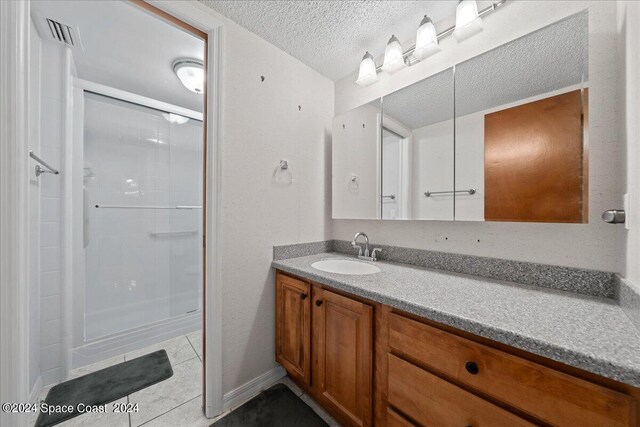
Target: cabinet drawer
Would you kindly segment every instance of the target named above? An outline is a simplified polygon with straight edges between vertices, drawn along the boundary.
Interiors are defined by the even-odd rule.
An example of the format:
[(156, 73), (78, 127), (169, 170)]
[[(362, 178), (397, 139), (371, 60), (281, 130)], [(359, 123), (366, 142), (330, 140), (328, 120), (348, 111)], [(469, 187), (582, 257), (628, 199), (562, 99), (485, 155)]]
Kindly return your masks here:
[(533, 426), (529, 422), (416, 366), (393, 355), (388, 353), (388, 403), (416, 421), (422, 425), (429, 426), (455, 427), (466, 426), (482, 427), (487, 426)]
[(626, 426), (635, 425), (635, 402), (629, 396), (526, 360), (493, 348), (392, 313), (389, 318), (389, 345), (391, 349), (438, 372), (532, 415), (541, 420), (553, 425), (608, 426)]

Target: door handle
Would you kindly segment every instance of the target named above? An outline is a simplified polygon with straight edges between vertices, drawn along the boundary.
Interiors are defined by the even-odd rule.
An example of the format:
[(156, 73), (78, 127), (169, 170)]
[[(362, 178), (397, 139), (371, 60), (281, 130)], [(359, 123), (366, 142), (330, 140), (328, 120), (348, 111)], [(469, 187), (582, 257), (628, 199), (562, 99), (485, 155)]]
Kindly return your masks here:
[(319, 307), (322, 305), (323, 301), (321, 300), (316, 300), (315, 303), (316, 306)]

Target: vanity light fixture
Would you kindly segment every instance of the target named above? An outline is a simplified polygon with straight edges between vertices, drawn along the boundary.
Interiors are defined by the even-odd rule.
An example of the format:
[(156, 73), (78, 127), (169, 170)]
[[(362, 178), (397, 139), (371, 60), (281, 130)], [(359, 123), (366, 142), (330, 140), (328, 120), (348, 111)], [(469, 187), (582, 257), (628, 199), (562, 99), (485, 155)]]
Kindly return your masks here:
[(201, 60), (193, 58), (180, 58), (173, 62), (172, 67), (174, 72), (186, 88), (191, 91), (198, 94), (202, 94), (204, 90), (204, 64)]
[(431, 19), (425, 14), (417, 31), (415, 49), (413, 55), (419, 60), (423, 60), (439, 51), (440, 49), (438, 45), (438, 39), (435, 27)]
[(399, 41), (395, 35), (392, 35), (388, 42), (385, 50), (384, 61), (381, 69), (389, 74), (393, 74), (406, 66), (403, 53), (402, 47)]
[(377, 74), (375, 62), (373, 56), (367, 51), (363, 57), (360, 64), (358, 78), (356, 83), (361, 86), (368, 86), (377, 81)]
[(456, 22), (455, 29), (453, 33), (457, 41), (462, 41), (482, 31), (483, 29), (482, 19), (479, 15), (476, 0), (460, 0), (456, 10)]
[(374, 57), (367, 51), (360, 64), (358, 78), (355, 82), (361, 86), (368, 86), (377, 81), (376, 73), (384, 71), (391, 74), (406, 66), (410, 66), (429, 57), (440, 50), (438, 43), (440, 39), (453, 34), (458, 42), (466, 39), (482, 31), (483, 27), (482, 18), (505, 4), (508, 0), (500, 0), (478, 12), (476, 0), (460, 0), (456, 10), (456, 25), (446, 29), (440, 33), (436, 33), (435, 27), (431, 19), (425, 15), (419, 26), (416, 37), (416, 44), (403, 52), (399, 40), (393, 35), (389, 41), (385, 50), (384, 62), (382, 66), (376, 67)]

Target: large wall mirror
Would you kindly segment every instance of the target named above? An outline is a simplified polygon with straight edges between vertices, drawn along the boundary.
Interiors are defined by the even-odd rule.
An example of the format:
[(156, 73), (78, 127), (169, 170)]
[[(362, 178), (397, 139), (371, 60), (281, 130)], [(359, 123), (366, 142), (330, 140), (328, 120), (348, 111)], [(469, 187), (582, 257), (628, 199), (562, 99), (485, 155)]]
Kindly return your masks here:
[(335, 118), (333, 136), (333, 218), (399, 220), (433, 220), (586, 223), (588, 218), (588, 12), (584, 11), (501, 46)]

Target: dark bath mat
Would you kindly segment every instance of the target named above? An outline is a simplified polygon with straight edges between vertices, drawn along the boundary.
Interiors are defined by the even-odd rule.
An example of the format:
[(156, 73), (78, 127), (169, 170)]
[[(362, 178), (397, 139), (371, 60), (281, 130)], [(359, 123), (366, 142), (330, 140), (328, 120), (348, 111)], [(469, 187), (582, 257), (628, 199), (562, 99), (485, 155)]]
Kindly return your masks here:
[[(82, 414), (75, 409), (81, 403), (87, 406), (104, 405), (117, 400), (130, 394), (167, 379), (173, 375), (173, 370), (165, 350), (159, 350), (152, 353), (64, 382), (53, 387), (49, 391), (44, 401), (48, 406), (65, 405), (73, 406), (74, 410), (69, 413), (47, 413), (41, 412), (36, 420), (35, 427), (52, 426)], [(107, 406), (106, 410), (111, 412), (112, 408)]]
[(262, 392), (256, 397), (234, 410), (230, 414), (215, 422), (209, 427), (324, 427), (329, 426), (316, 413), (287, 387), (283, 384), (278, 384)]

